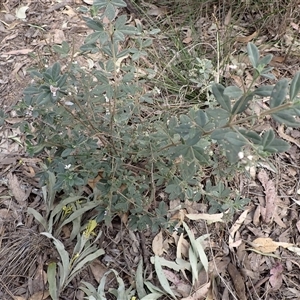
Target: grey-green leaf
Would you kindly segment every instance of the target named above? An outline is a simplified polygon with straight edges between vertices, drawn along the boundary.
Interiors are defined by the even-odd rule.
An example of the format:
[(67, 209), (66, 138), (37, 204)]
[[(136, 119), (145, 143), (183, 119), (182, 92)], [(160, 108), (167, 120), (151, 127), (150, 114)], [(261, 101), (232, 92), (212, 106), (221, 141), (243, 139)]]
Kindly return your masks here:
[(292, 127), (296, 128), (300, 126), (300, 123), (296, 121), (294, 117), (291, 115), (283, 111), (282, 111), (272, 114), (272, 117), (273, 119), (281, 124), (284, 124), (288, 126), (288, 127)]
[(270, 100), (270, 107), (273, 108), (274, 108), (281, 105), (285, 99), (287, 94), (288, 83), (287, 79), (280, 79), (276, 84), (272, 92)]
[(252, 43), (250, 41), (247, 46), (247, 50), (250, 61), (251, 62), (253, 67), (256, 68), (258, 67), (259, 55), (259, 51), (257, 47)]
[(252, 93), (251, 93), (245, 97), (246, 96), (242, 96), (234, 105), (232, 110), (232, 114), (235, 115), (244, 112), (247, 108), (249, 104), (249, 102), (253, 99), (254, 95), (253, 91)]
[(212, 87), (212, 91), (216, 100), (220, 105), (222, 108), (229, 112), (231, 111), (231, 104), (230, 100), (228, 96), (224, 94), (225, 87), (223, 85), (219, 84), (213, 84)]
[(243, 95), (243, 91), (239, 88), (235, 86), (228, 86), (230, 87), (226, 87), (224, 91), (224, 95), (226, 95), (230, 98), (232, 99), (236, 99), (242, 96)]
[(254, 94), (262, 97), (267, 97), (271, 96), (272, 92), (274, 88), (274, 86), (272, 85), (264, 85), (266, 86), (262, 86), (258, 87), (255, 91), (254, 89)]
[(289, 91), (290, 100), (293, 101), (298, 94), (300, 90), (300, 72), (297, 72), (292, 81), (290, 87), (290, 93)]

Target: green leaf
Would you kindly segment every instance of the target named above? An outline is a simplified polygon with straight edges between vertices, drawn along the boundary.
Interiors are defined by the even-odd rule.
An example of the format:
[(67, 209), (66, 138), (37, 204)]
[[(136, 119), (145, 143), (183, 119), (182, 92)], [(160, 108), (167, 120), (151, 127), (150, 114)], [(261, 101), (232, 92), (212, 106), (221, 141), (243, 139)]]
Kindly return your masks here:
[(264, 85), (266, 86), (261, 86), (256, 89), (255, 89), (253, 93), (256, 95), (263, 97), (267, 97), (271, 96), (272, 92), (274, 88), (274, 86), (272, 85)]
[[(227, 111), (221, 108), (217, 107), (218, 108), (210, 108), (206, 109), (207, 116), (209, 117), (211, 123), (212, 122), (213, 122), (215, 127), (214, 128), (222, 127), (226, 125), (228, 123), (230, 115), (230, 112)], [(213, 129), (212, 127), (210, 130)]]
[(52, 234), (45, 232), (40, 233), (53, 240), (56, 249), (60, 256), (62, 264), (60, 270), (59, 279), (60, 277), (60, 288), (62, 288), (69, 274), (69, 262), (70, 264), (69, 255), (67, 251), (66, 251), (62, 242), (55, 238), (54, 238)]
[(58, 291), (56, 279), (56, 266), (57, 266), (55, 262), (51, 262), (48, 264), (47, 271), (47, 278), (49, 286), (49, 293), (52, 299), (53, 300), (59, 300), (58, 295)]
[(235, 86), (228, 86), (230, 87), (226, 87), (224, 91), (224, 95), (226, 95), (230, 98), (232, 99), (236, 99), (240, 97), (244, 94), (242, 90), (239, 88)]
[(225, 154), (228, 160), (232, 163), (236, 163), (239, 159), (238, 154), (241, 150), (243, 146), (247, 144), (247, 140), (240, 134), (230, 129), (217, 129), (211, 134), (211, 138), (217, 141), (220, 146), (225, 150)]
[(231, 112), (231, 104), (230, 100), (228, 96), (224, 94), (225, 88), (223, 85), (219, 84), (213, 84), (212, 87), (212, 91), (214, 96), (216, 100), (220, 105), (223, 109), (229, 112)]
[(260, 145), (262, 140), (261, 136), (255, 132), (253, 131), (249, 131), (242, 128), (238, 130), (240, 131), (239, 132), (248, 139), (252, 141), (255, 145), (256, 144)]
[(98, 21), (96, 21), (90, 18), (83, 17), (83, 18), (85, 21), (87, 26), (92, 29), (96, 31), (101, 32), (103, 31), (103, 27), (102, 23), (101, 23)]
[(98, 257), (106, 253), (105, 252), (103, 249), (98, 249), (97, 251), (95, 247), (95, 251), (91, 254), (87, 256), (78, 263), (75, 266), (71, 273), (69, 278), (68, 279), (66, 283), (67, 285), (84, 267), (89, 266), (87, 265)]
[(104, 16), (105, 16), (111, 21), (115, 18), (116, 12), (115, 6), (111, 3), (108, 3), (104, 12)]
[(272, 153), (283, 152), (287, 151), (290, 147), (289, 143), (286, 142), (280, 139), (275, 138), (269, 145), (263, 148), (263, 150)]
[(275, 137), (274, 131), (271, 129), (267, 131), (266, 131), (263, 136), (262, 139), (262, 144), (264, 147), (264, 148), (270, 145), (274, 139)]
[(273, 119), (281, 124), (284, 124), (288, 126), (288, 127), (292, 127), (296, 128), (300, 126), (300, 123), (295, 120), (294, 116), (289, 113), (288, 113), (284, 111), (280, 111), (280, 112), (275, 113), (271, 115)]
[(57, 81), (61, 70), (60, 64), (57, 62), (55, 62), (52, 67), (52, 72), (51, 76), (54, 81)]
[(249, 102), (253, 99), (254, 95), (253, 91), (252, 93), (251, 93), (245, 97), (246, 96), (242, 96), (234, 105), (232, 110), (232, 114), (235, 115), (244, 112), (247, 108), (249, 104)]
[(155, 255), (154, 262), (154, 263), (156, 274), (161, 285), (165, 291), (175, 299), (177, 299), (176, 298), (173, 292), (170, 287), (169, 283), (163, 272), (163, 271), (162, 267), (160, 263), (159, 256)]
[(293, 101), (296, 97), (298, 94), (300, 90), (300, 72), (297, 72), (292, 81), (290, 87), (289, 95), (290, 97), (290, 101)]
[(146, 292), (144, 288), (144, 284), (143, 267), (143, 260), (141, 256), (140, 259), (136, 272), (135, 277), (135, 281), (137, 293), (139, 298), (142, 298), (146, 296)]
[(270, 108), (274, 108), (281, 105), (285, 99), (287, 94), (288, 83), (287, 79), (280, 79), (276, 84), (272, 92), (270, 99)]
[(205, 127), (205, 126), (209, 121), (209, 120), (206, 113), (202, 110), (200, 109), (195, 112), (195, 115), (194, 119), (197, 124), (198, 125), (203, 128)]
[(203, 246), (204, 240), (209, 237), (209, 234), (206, 234), (206, 235), (198, 237), (196, 240), (195, 246), (196, 245), (200, 260), (206, 272), (208, 272), (208, 259), (206, 254), (205, 253)]
[(143, 298), (140, 299), (142, 300), (156, 300), (163, 296), (163, 294), (159, 293), (152, 293), (148, 294), (149, 295), (143, 297)]
[(111, 0), (111, 3), (116, 6), (119, 7), (126, 7), (127, 6), (126, 2), (125, 2), (122, 0)]
[(39, 88), (32, 86), (28, 86), (30, 87), (26, 87), (23, 92), (25, 95), (31, 95), (36, 94), (40, 92)]
[(30, 207), (29, 206), (27, 210), (28, 214), (32, 214), (34, 217), (44, 228), (46, 230), (48, 229), (47, 222), (42, 216), (41, 214), (34, 209)]
[(258, 65), (260, 68), (260, 66), (264, 67), (268, 65), (271, 61), (273, 57), (273, 55), (271, 54), (269, 54), (267, 55), (258, 61)]
[(84, 41), (85, 44), (92, 44), (96, 43), (98, 39), (102, 36), (102, 32), (95, 32), (91, 34), (86, 37)]
[(256, 68), (258, 67), (259, 55), (259, 51), (257, 47), (252, 43), (250, 43), (252, 42), (248, 43), (247, 48), (248, 55), (251, 63), (254, 68)]

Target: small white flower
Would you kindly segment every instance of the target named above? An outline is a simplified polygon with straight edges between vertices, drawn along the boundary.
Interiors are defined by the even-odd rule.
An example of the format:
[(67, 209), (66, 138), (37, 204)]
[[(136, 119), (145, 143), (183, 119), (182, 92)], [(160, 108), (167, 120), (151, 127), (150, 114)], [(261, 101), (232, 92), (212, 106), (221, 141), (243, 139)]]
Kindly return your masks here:
[(71, 168), (71, 164), (67, 164), (69, 165), (65, 165), (64, 169), (65, 167), (65, 170), (67, 170)]
[(244, 158), (244, 153), (243, 152), (239, 152), (238, 155), (239, 158), (242, 159)]

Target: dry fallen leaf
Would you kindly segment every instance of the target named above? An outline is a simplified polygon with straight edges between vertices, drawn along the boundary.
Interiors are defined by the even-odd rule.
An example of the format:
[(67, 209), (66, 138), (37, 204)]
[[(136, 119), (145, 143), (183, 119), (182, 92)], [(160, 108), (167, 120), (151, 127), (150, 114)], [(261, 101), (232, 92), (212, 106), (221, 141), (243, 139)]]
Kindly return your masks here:
[(243, 36), (236, 37), (236, 41), (238, 42), (247, 43), (249, 42), (256, 37), (257, 37), (259, 32), (257, 31), (254, 32), (254, 33), (248, 36), (242, 37)]
[(206, 299), (207, 294), (211, 285), (210, 281), (200, 288), (193, 294), (192, 295), (185, 298), (182, 298), (182, 300), (202, 300)]
[(269, 281), (272, 287), (275, 291), (280, 289), (283, 280), (282, 275), (284, 268), (283, 270), (283, 265), (280, 263), (279, 263), (273, 267), (270, 271), (271, 277), (270, 275)]
[(206, 214), (200, 213), (198, 214), (186, 214), (185, 216), (191, 220), (198, 220), (202, 219), (203, 220), (207, 220), (209, 224), (216, 222), (224, 222), (223, 218), (222, 220), (224, 214), (223, 213), (215, 214)]
[(89, 266), (93, 275), (95, 280), (99, 283), (101, 279), (108, 270), (109, 272), (109, 269), (103, 264), (98, 260), (93, 260), (91, 264)]
[(163, 254), (163, 238), (162, 231), (160, 231), (154, 238), (152, 242), (152, 249), (155, 255), (160, 256)]
[(8, 185), (13, 195), (20, 205), (24, 205), (24, 201), (26, 200), (29, 195), (26, 194), (24, 190), (20, 187), (20, 184), (16, 175), (10, 173), (7, 175), (8, 181)]
[(238, 230), (245, 220), (249, 211), (249, 209), (246, 209), (240, 216), (232, 226), (229, 231), (229, 248), (232, 249), (233, 247), (235, 234)]
[(263, 253), (268, 253), (275, 252), (279, 246), (279, 245), (270, 238), (262, 238), (262, 237), (254, 240), (251, 244), (252, 247), (257, 250)]
[(239, 300), (247, 300), (245, 293), (245, 287), (244, 280), (242, 276), (235, 266), (231, 263), (229, 263), (227, 268), (231, 278), (232, 278), (235, 289)]
[(274, 212), (276, 208), (275, 199), (276, 201), (276, 195), (277, 197), (275, 186), (272, 180), (269, 180), (268, 176), (266, 171), (262, 169), (258, 174), (257, 176), (261, 183), (264, 188), (265, 198), (266, 203), (265, 208), (265, 213), (266, 214), (262, 215), (263, 219), (266, 224), (270, 223), (273, 217)]
[(41, 291), (39, 292), (38, 292), (32, 295), (28, 300), (46, 300), (49, 296), (49, 291)]

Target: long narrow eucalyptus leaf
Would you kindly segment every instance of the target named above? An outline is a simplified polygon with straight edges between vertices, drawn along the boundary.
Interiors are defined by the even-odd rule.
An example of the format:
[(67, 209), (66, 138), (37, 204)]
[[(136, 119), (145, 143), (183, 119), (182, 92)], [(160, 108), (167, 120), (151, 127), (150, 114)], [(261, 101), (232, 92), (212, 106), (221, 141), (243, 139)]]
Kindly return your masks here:
[(58, 292), (56, 278), (56, 268), (57, 266), (55, 262), (50, 262), (47, 268), (47, 277), (49, 288), (49, 293), (52, 299), (53, 300), (59, 300), (58, 296)]
[(135, 277), (135, 282), (137, 293), (139, 298), (142, 298), (146, 296), (146, 292), (144, 288), (144, 284), (143, 267), (143, 260), (141, 256), (140, 259), (136, 272)]
[(69, 263), (70, 265), (69, 255), (67, 251), (65, 249), (63, 244), (58, 239), (54, 238), (52, 234), (45, 232), (40, 233), (53, 240), (55, 246), (60, 256), (62, 264), (62, 269), (59, 275), (60, 277), (60, 282), (64, 284), (62, 284), (61, 284), (60, 288), (64, 285), (69, 274)]
[(154, 262), (154, 263), (156, 274), (161, 285), (164, 290), (171, 296), (175, 299), (177, 299), (176, 298), (173, 292), (170, 287), (169, 283), (165, 275), (164, 275), (162, 267), (159, 260), (159, 257), (155, 255)]
[(45, 230), (48, 230), (48, 227), (47, 222), (39, 212), (38, 212), (34, 209), (30, 207), (29, 206), (27, 210), (28, 214), (32, 214), (37, 221), (43, 226)]

